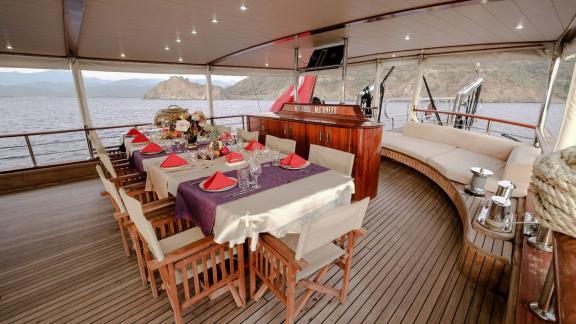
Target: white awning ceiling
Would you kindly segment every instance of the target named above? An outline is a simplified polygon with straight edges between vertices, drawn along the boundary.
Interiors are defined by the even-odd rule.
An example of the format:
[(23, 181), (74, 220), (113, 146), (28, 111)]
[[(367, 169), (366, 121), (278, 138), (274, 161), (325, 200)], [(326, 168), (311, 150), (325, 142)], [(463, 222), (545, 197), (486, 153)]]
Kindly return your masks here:
[[(237, 72), (236, 67), (265, 68), (267, 63), (270, 68), (292, 69), (294, 65), (294, 47), (300, 47), (302, 55), (301, 67), (306, 65), (313, 48), (341, 42), (343, 37), (349, 37), (349, 55), (351, 63), (413, 53), (437, 53), (458, 48), (463, 50), (521, 45), (540, 45), (557, 40), (570, 25), (576, 14), (576, 0), (509, 0), (493, 1), (467, 0), (455, 1), (453, 6), (422, 8), (427, 6), (446, 2), (435, 0), (302, 0), (281, 1), (259, 0), (234, 1), (226, 0), (174, 0), (168, 1), (146, 0), (84, 0), (85, 4), (79, 39), (78, 56), (82, 65), (105, 70), (122, 66), (113, 62), (133, 62), (123, 66), (123, 70), (134, 72), (144, 67), (155, 70), (144, 63), (164, 63), (157, 67), (180, 71), (204, 70), (202, 66), (211, 63), (221, 71)], [(65, 58), (67, 52), (65, 38), (62, 0), (2, 0), (0, 4), (0, 53), (13, 54), (31, 54), (6, 60), (7, 55), (0, 56), (0, 65), (13, 64), (15, 59), (37, 62), (36, 56)], [(373, 16), (393, 12), (393, 16), (372, 22), (346, 24), (344, 28), (327, 28), (328, 32), (308, 34), (305, 33)], [(244, 2), (249, 10), (243, 11), (238, 8)], [(297, 40), (288, 36), (303, 33)], [(219, 23), (212, 23), (214, 17)]]

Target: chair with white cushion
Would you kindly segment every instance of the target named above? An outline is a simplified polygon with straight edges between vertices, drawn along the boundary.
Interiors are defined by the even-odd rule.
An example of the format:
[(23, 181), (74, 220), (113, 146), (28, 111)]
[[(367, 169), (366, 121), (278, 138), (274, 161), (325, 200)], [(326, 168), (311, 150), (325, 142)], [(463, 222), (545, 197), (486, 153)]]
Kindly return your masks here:
[(349, 176), (351, 176), (352, 171), (354, 162), (355, 155), (350, 153), (338, 150), (317, 145), (311, 144), (310, 149), (308, 160), (312, 163), (322, 166)]
[(231, 127), (219, 125), (214, 125), (215, 129), (217, 130), (219, 134), (222, 134), (226, 132), (231, 134), (232, 132), (232, 131)]
[(259, 137), (259, 132), (257, 131), (249, 132), (240, 128), (238, 128), (237, 131), (237, 137), (242, 139), (244, 142), (248, 142), (254, 140), (258, 141)]
[[(213, 241), (213, 236), (204, 236), (200, 228), (194, 227), (175, 234), (158, 239), (158, 230), (144, 214), (142, 206), (137, 200), (129, 196), (124, 189), (120, 189), (120, 193), (132, 222), (131, 227), (136, 229), (142, 240), (146, 258), (147, 268), (152, 272), (158, 270), (162, 279), (171, 305), (173, 310), (176, 323), (183, 323), (182, 314), (182, 309), (191, 307), (196, 303), (220, 290), (229, 290), (238, 306), (245, 306), (245, 289), (243, 245), (238, 245), (236, 249), (230, 248), (228, 243), (218, 244)], [(173, 215), (167, 215), (166, 219), (173, 219)], [(238, 290), (233, 286), (239, 284)]]
[(100, 155), (107, 154), (112, 161), (121, 160), (126, 160), (126, 152), (121, 151), (117, 148), (112, 148), (106, 149), (95, 131), (89, 131), (87, 135), (88, 139), (90, 142), (93, 148), (99, 156)]
[[(250, 297), (256, 300), (262, 297), (269, 288), (279, 300), (286, 305), (286, 323), (293, 323), (296, 316), (303, 308), (312, 294), (316, 291), (337, 297), (343, 304), (346, 299), (354, 246), (358, 237), (365, 234), (362, 224), (369, 202), (369, 197), (359, 202), (336, 208), (318, 216), (302, 226), (301, 234), (289, 234), (280, 239), (268, 234), (260, 234), (256, 250), (249, 255), (250, 277)], [(321, 280), (333, 264), (343, 269), (342, 287), (338, 289), (322, 285)], [(299, 301), (295, 299), (297, 285), (307, 289)], [(262, 286), (256, 291), (256, 278), (260, 279)], [(314, 274), (313, 278), (307, 279)]]
[(265, 145), (284, 154), (288, 154), (296, 152), (295, 151), (296, 145), (296, 141), (293, 140), (280, 138), (270, 135), (267, 134), (266, 137), (265, 141)]

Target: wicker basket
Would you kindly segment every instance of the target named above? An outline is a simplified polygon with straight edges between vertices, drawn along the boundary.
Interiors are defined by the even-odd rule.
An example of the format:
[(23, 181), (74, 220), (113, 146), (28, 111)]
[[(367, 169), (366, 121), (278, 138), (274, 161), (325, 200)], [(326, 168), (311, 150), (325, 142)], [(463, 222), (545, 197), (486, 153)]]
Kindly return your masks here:
[(161, 122), (164, 120), (167, 121), (171, 121), (175, 119), (181, 119), (180, 117), (184, 114), (188, 114), (188, 109), (183, 108), (176, 105), (172, 105), (167, 108), (159, 110), (156, 114), (154, 120), (154, 124), (157, 126), (161, 126)]
[(576, 238), (576, 146), (572, 146), (561, 151), (543, 155), (537, 158), (534, 164), (531, 186), (534, 196), (533, 204), (535, 215), (540, 223), (553, 230)]

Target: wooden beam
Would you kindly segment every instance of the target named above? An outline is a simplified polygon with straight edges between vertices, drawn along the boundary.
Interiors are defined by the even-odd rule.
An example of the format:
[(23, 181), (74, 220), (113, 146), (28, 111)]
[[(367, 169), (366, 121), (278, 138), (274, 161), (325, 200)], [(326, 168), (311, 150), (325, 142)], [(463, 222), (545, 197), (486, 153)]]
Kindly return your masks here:
[(79, 41), (85, 5), (85, 0), (63, 0), (62, 4), (63, 8), (63, 18), (65, 39), (66, 53), (69, 58), (76, 58), (78, 55)]

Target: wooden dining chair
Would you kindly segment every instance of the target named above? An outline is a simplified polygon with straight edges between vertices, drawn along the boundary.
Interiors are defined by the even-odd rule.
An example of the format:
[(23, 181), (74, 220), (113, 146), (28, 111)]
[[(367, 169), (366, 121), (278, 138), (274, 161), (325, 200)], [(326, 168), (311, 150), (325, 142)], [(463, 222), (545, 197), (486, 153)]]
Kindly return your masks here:
[[(297, 314), (301, 311), (312, 294), (316, 291), (337, 297), (343, 304), (346, 299), (354, 248), (357, 238), (365, 233), (362, 224), (369, 202), (369, 197), (359, 202), (333, 209), (303, 225), (300, 234), (289, 234), (282, 238), (277, 238), (268, 234), (260, 235), (256, 250), (249, 255), (250, 279), (250, 297), (256, 300), (262, 297), (269, 288), (281, 302), (286, 305), (286, 323), (293, 323)], [(342, 286), (338, 289), (322, 285), (321, 280), (333, 264), (343, 269), (343, 277)], [(295, 297), (297, 285), (307, 289), (300, 300), (296, 301)], [(256, 277), (261, 283), (261, 287), (256, 291)], [(306, 279), (313, 274), (316, 274), (313, 280)]]
[(270, 135), (267, 134), (265, 140), (265, 145), (266, 145), (280, 152), (280, 153), (287, 154), (294, 153), (295, 151), (296, 145), (296, 141), (293, 140), (280, 138)]
[(355, 155), (350, 153), (334, 149), (313, 144), (311, 144), (309, 154), (308, 160), (312, 163), (322, 166), (341, 173), (348, 176), (351, 176), (354, 162)]
[(215, 129), (217, 130), (219, 134), (225, 133), (226, 132), (231, 134), (232, 132), (232, 131), (231, 127), (227, 126), (219, 125), (214, 125)]
[(248, 142), (254, 140), (258, 141), (259, 137), (259, 132), (257, 131), (249, 132), (240, 128), (238, 128), (237, 131), (237, 136), (238, 138), (242, 138), (244, 142)]
[[(197, 226), (172, 235), (168, 235), (161, 239), (157, 238), (158, 231), (144, 214), (142, 206), (137, 200), (131, 197), (121, 188), (120, 193), (132, 222), (131, 227), (135, 228), (142, 239), (148, 269), (159, 272), (173, 310), (176, 323), (183, 323), (182, 310), (190, 307), (204, 298), (208, 298), (221, 290), (228, 290), (232, 295), (236, 304), (240, 307), (245, 305), (244, 251), (242, 243), (235, 248), (230, 248), (228, 243), (220, 244), (213, 242), (213, 236), (205, 236)], [(238, 284), (238, 290), (234, 287)]]
[(88, 131), (87, 137), (96, 153), (99, 155), (105, 154), (109, 156), (112, 161), (121, 160), (126, 160), (127, 158), (126, 153), (118, 148), (106, 148), (102, 143), (96, 132), (92, 130), (93, 131)]
[(106, 175), (109, 179), (115, 179), (119, 177), (117, 176), (139, 173), (137, 170), (132, 167), (128, 161), (119, 162), (121, 161), (113, 162), (107, 154), (98, 154), (98, 156), (100, 163), (104, 168)]

